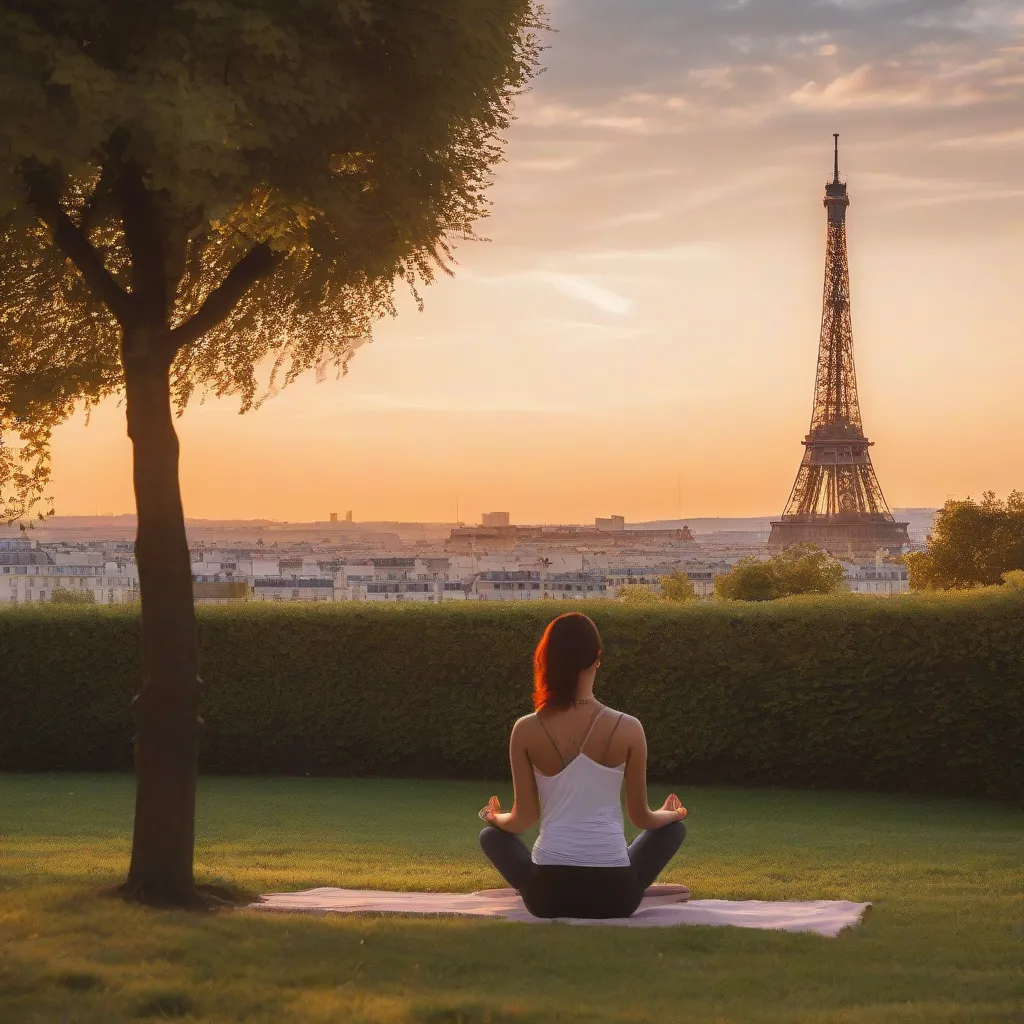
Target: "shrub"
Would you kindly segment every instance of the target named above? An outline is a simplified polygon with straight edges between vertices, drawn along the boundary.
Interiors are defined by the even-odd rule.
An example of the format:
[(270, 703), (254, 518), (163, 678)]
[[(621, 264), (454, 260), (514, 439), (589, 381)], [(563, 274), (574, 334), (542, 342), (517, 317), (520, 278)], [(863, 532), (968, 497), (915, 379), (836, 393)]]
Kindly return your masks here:
[[(628, 608), (614, 602), (416, 607), (254, 605), (199, 608), (204, 687), (202, 764), (205, 772), (506, 779), (508, 729), (531, 705), (531, 654), (544, 626), (554, 614), (580, 606), (597, 621), (605, 645), (597, 692), (611, 704), (642, 718), (649, 738), (651, 778), (673, 782), (868, 788), (1018, 798), (1024, 795), (1024, 594), (1003, 587), (965, 594), (911, 595), (870, 602), (847, 598), (801, 598), (761, 604), (705, 603)], [(130, 701), (138, 687), (139, 621), (137, 610), (32, 606), (0, 613), (0, 769), (127, 771), (132, 766)]]
[(641, 584), (628, 584), (619, 588), (616, 600), (621, 603), (633, 607), (638, 607), (654, 605), (662, 601), (661, 596), (652, 591), (649, 585)]
[(52, 591), (50, 599), (51, 603), (61, 605), (88, 605), (95, 604), (95, 596), (91, 590), (74, 590), (63, 588), (57, 588)]
[(621, 586), (616, 599), (621, 603), (634, 607), (647, 606), (660, 603), (680, 604), (697, 600), (693, 585), (685, 573), (677, 571), (659, 578), (660, 593), (645, 584), (631, 583)]

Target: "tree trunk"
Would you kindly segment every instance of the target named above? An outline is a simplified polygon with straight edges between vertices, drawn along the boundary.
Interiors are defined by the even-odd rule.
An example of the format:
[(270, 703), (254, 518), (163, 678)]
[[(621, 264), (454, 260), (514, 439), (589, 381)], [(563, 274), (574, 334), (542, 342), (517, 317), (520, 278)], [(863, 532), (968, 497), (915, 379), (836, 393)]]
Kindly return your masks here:
[(128, 898), (151, 904), (189, 905), (198, 901), (193, 878), (194, 821), (200, 723), (199, 716), (198, 641), (193, 598), (191, 567), (178, 479), (179, 446), (171, 411), (169, 341), (164, 331), (140, 332), (125, 337), (124, 350), (128, 432), (133, 445), (133, 478), (137, 509), (136, 555), (142, 600), (143, 686), (132, 706), (135, 719), (136, 798), (132, 853), (128, 879), (120, 891)]

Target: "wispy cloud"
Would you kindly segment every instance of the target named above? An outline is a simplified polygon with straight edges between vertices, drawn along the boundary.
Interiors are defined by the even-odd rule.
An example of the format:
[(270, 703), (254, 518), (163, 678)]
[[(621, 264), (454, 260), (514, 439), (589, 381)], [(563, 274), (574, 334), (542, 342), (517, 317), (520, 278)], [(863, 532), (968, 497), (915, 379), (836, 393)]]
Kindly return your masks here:
[(869, 64), (863, 64), (848, 73), (836, 77), (824, 84), (811, 80), (791, 93), (789, 99), (797, 106), (821, 110), (867, 110), (900, 107), (966, 107), (999, 99), (997, 90), (990, 84), (987, 88), (972, 80), (931, 77), (925, 78), (900, 72), (892, 68), (879, 68)]
[(703, 243), (673, 245), (659, 248), (615, 249), (599, 250), (580, 254), (582, 259), (620, 262), (625, 263), (645, 262), (660, 263), (702, 263), (721, 259), (725, 249), (719, 244)]
[(890, 209), (907, 209), (932, 206), (1001, 200), (1024, 197), (1024, 186), (1008, 188), (997, 183), (968, 179), (930, 178), (879, 172), (866, 172), (859, 176), (858, 189), (868, 193), (888, 194), (890, 198), (885, 205)]
[(534, 269), (478, 279), (493, 286), (521, 286), (539, 285), (608, 313), (621, 316), (632, 310), (633, 302), (588, 276), (555, 271)]
[(941, 140), (937, 144), (940, 148), (963, 149), (971, 150), (978, 148), (994, 149), (1024, 147), (1024, 128), (1015, 128), (1003, 131), (962, 136)]

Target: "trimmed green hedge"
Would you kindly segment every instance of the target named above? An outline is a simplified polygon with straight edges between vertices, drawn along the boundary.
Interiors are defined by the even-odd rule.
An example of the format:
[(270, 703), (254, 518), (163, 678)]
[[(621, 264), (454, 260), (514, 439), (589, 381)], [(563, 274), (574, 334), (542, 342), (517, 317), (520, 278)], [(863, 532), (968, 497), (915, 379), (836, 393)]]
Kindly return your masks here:
[[(599, 624), (606, 648), (598, 683), (601, 698), (643, 720), (649, 738), (651, 777), (682, 785), (700, 782), (870, 788), (1012, 798), (1024, 796), (1024, 595), (991, 592), (893, 598), (801, 598), (761, 605), (721, 604), (627, 608), (606, 602), (583, 606)], [(531, 652), (546, 622), (566, 605), (540, 604), (402, 607), (251, 605), (200, 610), (205, 731), (201, 761), (206, 772), (486, 778), (506, 777), (508, 729), (516, 717), (530, 710)], [(140, 677), (138, 611), (40, 606), (0, 613), (0, 769), (109, 771), (131, 768), (130, 703)]]

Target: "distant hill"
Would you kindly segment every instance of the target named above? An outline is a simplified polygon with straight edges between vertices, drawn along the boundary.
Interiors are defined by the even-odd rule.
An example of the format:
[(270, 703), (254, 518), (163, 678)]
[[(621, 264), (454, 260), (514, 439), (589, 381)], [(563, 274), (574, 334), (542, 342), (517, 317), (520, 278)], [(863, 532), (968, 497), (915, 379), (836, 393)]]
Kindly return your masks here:
[[(444, 540), (455, 523), (427, 523), (392, 521), (352, 522), (291, 522), (266, 519), (236, 520), (186, 519), (186, 530), (191, 541), (229, 543), (233, 541), (252, 542), (261, 537), (268, 544), (274, 541), (321, 539), (373, 540), (380, 542), (396, 537), (405, 542), (430, 542)], [(136, 528), (135, 514), (99, 516), (55, 516), (33, 523), (29, 536), (39, 540), (133, 540)], [(775, 515), (756, 517), (704, 517), (661, 520), (626, 524), (629, 529), (674, 529), (687, 526), (696, 537), (720, 533), (768, 534)], [(921, 544), (930, 530), (937, 510), (932, 508), (904, 508), (892, 510), (898, 520), (908, 522), (912, 540)], [(0, 527), (0, 537), (19, 535), (19, 526)]]
[(740, 518), (718, 517), (692, 518), (652, 521), (643, 523), (627, 524), (631, 529), (675, 529), (687, 526), (694, 535), (722, 532), (770, 532), (771, 521), (778, 516), (767, 516), (763, 517)]
[[(695, 537), (722, 532), (761, 533), (768, 534), (771, 529), (771, 522), (777, 519), (778, 515), (759, 517), (733, 518), (690, 518), (654, 521), (627, 525), (635, 529), (668, 529), (688, 526)], [(932, 528), (937, 508), (898, 508), (892, 510), (894, 517), (901, 522), (909, 522), (908, 531), (913, 541), (922, 544)]]

